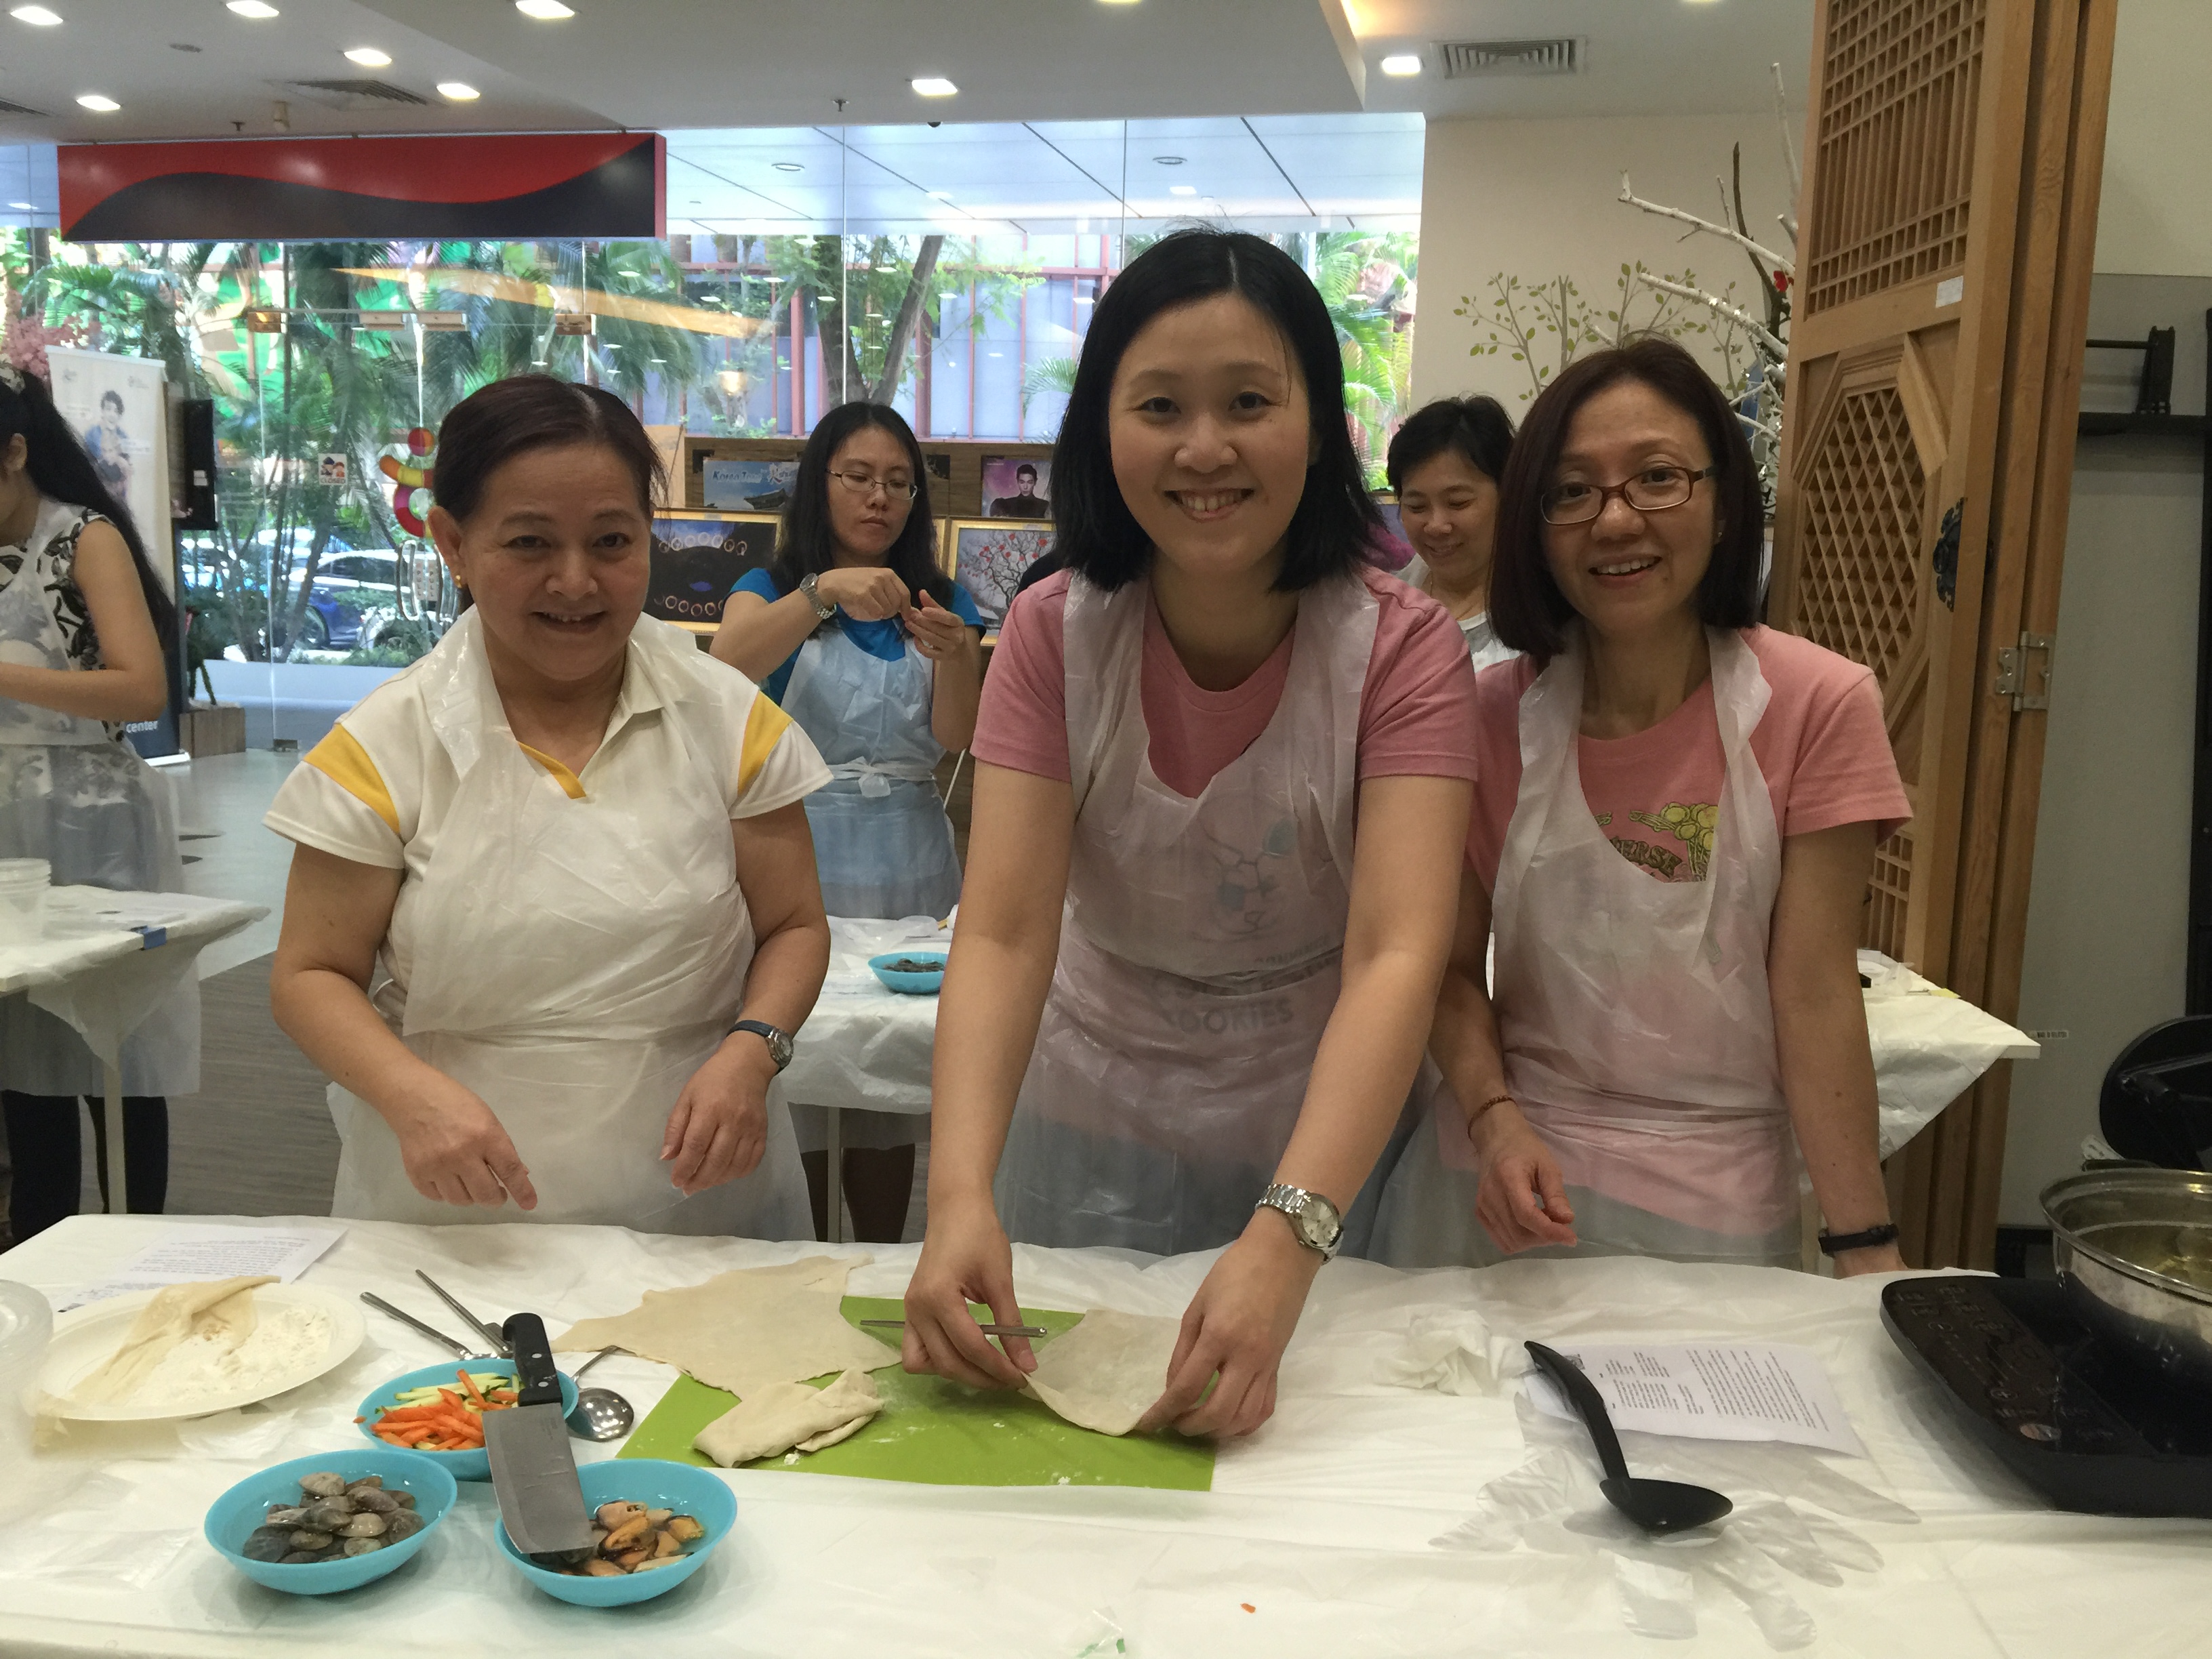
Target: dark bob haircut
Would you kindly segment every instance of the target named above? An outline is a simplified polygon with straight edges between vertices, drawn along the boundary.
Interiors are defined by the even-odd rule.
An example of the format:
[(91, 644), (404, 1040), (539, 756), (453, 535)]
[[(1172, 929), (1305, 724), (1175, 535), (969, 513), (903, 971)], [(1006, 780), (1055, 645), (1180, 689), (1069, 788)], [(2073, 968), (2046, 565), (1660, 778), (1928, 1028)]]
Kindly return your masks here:
[(770, 573), (779, 587), (787, 593), (806, 575), (823, 574), (836, 567), (836, 550), (829, 508), (830, 470), (839, 449), (857, 433), (872, 428), (887, 431), (903, 447), (916, 491), (902, 532), (886, 551), (885, 565), (915, 593), (927, 592), (941, 605), (950, 607), (952, 585), (939, 568), (926, 463), (915, 434), (900, 413), (886, 405), (854, 400), (832, 409), (813, 428), (800, 458), (796, 482), (784, 512)]
[(1279, 331), (1298, 368), (1309, 402), (1316, 453), (1285, 535), (1285, 556), (1273, 586), (1279, 591), (1297, 591), (1358, 568), (1363, 546), (1386, 532), (1369, 495), (1344, 414), (1342, 364), (1339, 343), (1326, 305), (1307, 275), (1285, 252), (1252, 234), (1193, 228), (1172, 232), (1140, 254), (1111, 283), (1096, 306), (1056, 444), (1051, 472), (1057, 549), (1066, 566), (1105, 590), (1117, 589), (1146, 572), (1154, 550), (1122, 496), (1113, 470), (1109, 428), (1109, 392), (1120, 363), (1133, 337), (1162, 313), (1231, 292), (1249, 301)]
[(535, 450), (583, 445), (603, 447), (613, 452), (634, 478), (640, 510), (649, 519), (666, 495), (667, 477), (659, 451), (630, 407), (611, 392), (542, 374), (524, 374), (487, 384), (454, 406), (441, 425), (432, 488), (434, 502), (460, 521), (468, 520), (479, 507), (494, 472), (512, 459)]
[(1387, 475), (1393, 493), (1402, 491), (1404, 477), (1438, 455), (1454, 452), (1494, 483), (1501, 481), (1514, 441), (1514, 428), (1505, 410), (1492, 398), (1479, 395), (1431, 401), (1407, 419), (1389, 446)]
[(1763, 504), (1758, 476), (1741, 422), (1717, 386), (1690, 353), (1670, 339), (1646, 336), (1575, 361), (1539, 394), (1521, 428), (1501, 480), (1490, 603), (1492, 622), (1501, 641), (1545, 663), (1561, 651), (1573, 611), (1553, 577), (1547, 556), (1540, 497), (1551, 481), (1574, 415), (1595, 394), (1627, 380), (1644, 385), (1696, 421), (1717, 472), (1711, 482), (1720, 534), (1695, 597), (1698, 617), (1710, 628), (1743, 629), (1758, 621), (1759, 575), (1764, 538)]

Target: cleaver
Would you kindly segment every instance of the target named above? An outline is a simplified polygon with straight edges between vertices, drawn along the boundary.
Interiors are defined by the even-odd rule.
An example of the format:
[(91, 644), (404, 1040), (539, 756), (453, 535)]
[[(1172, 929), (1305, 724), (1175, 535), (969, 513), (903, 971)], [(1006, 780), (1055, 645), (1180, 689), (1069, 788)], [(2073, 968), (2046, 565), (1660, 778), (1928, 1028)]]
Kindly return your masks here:
[(581, 1492), (562, 1411), (559, 1377), (543, 1320), (534, 1313), (520, 1312), (509, 1316), (500, 1331), (512, 1350), (518, 1376), (518, 1404), (509, 1409), (483, 1413), (489, 1471), (502, 1522), (517, 1550), (547, 1567), (573, 1565), (591, 1553), (597, 1541)]

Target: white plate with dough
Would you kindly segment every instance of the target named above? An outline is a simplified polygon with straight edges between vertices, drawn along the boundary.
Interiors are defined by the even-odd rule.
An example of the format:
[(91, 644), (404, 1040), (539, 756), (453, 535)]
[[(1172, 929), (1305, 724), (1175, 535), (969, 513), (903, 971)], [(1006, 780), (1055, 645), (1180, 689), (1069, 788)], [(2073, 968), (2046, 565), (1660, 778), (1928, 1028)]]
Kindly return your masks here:
[(271, 1284), (255, 1288), (254, 1306), (262, 1319), (284, 1308), (308, 1308), (327, 1317), (328, 1331), (323, 1351), (282, 1368), (264, 1371), (222, 1393), (196, 1394), (185, 1404), (148, 1398), (118, 1403), (74, 1403), (69, 1397), (72, 1389), (118, 1351), (138, 1315), (159, 1291), (137, 1291), (101, 1301), (58, 1316), (39, 1380), (40, 1414), (86, 1421), (143, 1421), (200, 1417), (270, 1398), (320, 1376), (349, 1358), (365, 1339), (365, 1325), (356, 1303), (331, 1291), (301, 1285)]

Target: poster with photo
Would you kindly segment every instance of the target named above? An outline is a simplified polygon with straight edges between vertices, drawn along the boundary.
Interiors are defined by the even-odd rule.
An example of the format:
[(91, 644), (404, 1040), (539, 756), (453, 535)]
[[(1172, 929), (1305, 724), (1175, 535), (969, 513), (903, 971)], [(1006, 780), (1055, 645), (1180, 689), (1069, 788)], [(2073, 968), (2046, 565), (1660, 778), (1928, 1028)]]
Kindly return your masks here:
[(1024, 457), (984, 456), (981, 460), (981, 498), (983, 515), (989, 518), (1049, 520), (1052, 515), (1049, 495), (1051, 459)]
[(771, 514), (688, 512), (666, 514), (654, 519), (646, 614), (665, 621), (693, 624), (718, 624), (729, 592), (746, 572), (767, 566), (773, 555), (780, 520)]
[(950, 526), (954, 580), (969, 592), (984, 617), (988, 629), (996, 629), (1023, 576), (1035, 562), (1052, 550), (1055, 532), (1050, 525), (1015, 526), (1001, 520), (956, 520)]
[(710, 458), (702, 464), (703, 501), (708, 507), (779, 514), (787, 503), (796, 482), (799, 466), (797, 460)]

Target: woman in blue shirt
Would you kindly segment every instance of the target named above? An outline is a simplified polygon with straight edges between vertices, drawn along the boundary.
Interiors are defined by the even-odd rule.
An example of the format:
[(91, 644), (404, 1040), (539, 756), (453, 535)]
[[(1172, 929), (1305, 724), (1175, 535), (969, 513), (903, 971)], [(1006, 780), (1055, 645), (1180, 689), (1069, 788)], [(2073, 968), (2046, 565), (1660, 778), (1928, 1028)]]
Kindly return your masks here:
[[(939, 569), (924, 460), (910, 428), (893, 409), (858, 401), (836, 408), (815, 428), (802, 456), (772, 565), (744, 576), (730, 596), (712, 651), (764, 688), (817, 744), (834, 778), (805, 802), (828, 914), (861, 917), (945, 916), (958, 901), (961, 877), (951, 826), (935, 788), (933, 772), (945, 753), (968, 747), (980, 698), (981, 619), (970, 598)], [(848, 1112), (841, 1126), (848, 1147), (846, 1188), (860, 1239), (897, 1242), (912, 1182), (914, 1118)], [(823, 1152), (805, 1153), (819, 1220), (824, 1217)], [(822, 1144), (818, 1126), (795, 1112), (802, 1146)]]

